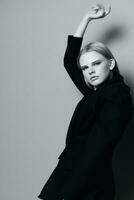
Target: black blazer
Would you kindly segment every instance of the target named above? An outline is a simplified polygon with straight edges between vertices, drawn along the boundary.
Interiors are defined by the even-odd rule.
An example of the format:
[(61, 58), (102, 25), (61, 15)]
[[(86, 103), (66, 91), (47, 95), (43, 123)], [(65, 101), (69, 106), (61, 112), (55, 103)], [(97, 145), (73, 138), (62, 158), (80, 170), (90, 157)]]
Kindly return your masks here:
[[(69, 35), (68, 38), (68, 42), (64, 58), (64, 65), (71, 79), (83, 95), (83, 98), (78, 102), (70, 122), (66, 138), (65, 148), (59, 156), (59, 161), (56, 167), (38, 197), (42, 199), (54, 200), (63, 198), (66, 200), (74, 200), (97, 199), (96, 195), (98, 195), (98, 200), (102, 194), (104, 196), (109, 200), (114, 198), (115, 191), (112, 167), (112, 159), (113, 151), (118, 142), (125, 130), (131, 118), (133, 105), (129, 86), (124, 82), (124, 78), (120, 75), (115, 75), (111, 80), (109, 77), (101, 84), (97, 90), (93, 90), (86, 85), (82, 73), (78, 68), (77, 63), (77, 59), (81, 46), (83, 38), (80, 38)], [(107, 191), (107, 197), (105, 196)]]

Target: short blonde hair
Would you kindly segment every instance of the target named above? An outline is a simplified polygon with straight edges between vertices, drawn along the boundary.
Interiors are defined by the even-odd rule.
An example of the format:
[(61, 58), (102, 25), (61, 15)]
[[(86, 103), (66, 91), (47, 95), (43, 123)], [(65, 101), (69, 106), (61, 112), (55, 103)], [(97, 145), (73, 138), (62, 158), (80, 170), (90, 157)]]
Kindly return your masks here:
[(95, 51), (99, 53), (107, 59), (110, 60), (110, 59), (114, 59), (115, 61), (115, 66), (112, 71), (113, 71), (113, 75), (116, 74), (120, 74), (120, 73), (117, 62), (113, 55), (109, 49), (104, 43), (98, 42), (91, 42), (89, 43), (82, 49), (80, 51), (77, 59), (78, 69), (81, 70), (80, 61), (80, 59), (81, 55), (82, 55), (87, 52)]

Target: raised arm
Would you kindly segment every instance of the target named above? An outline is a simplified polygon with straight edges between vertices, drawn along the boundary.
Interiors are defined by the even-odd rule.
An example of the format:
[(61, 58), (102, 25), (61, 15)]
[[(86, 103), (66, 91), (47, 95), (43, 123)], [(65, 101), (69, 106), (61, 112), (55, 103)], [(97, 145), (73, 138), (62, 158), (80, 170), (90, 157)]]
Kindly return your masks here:
[(111, 10), (111, 7), (109, 7), (108, 11), (105, 11), (105, 9), (103, 5), (99, 4), (98, 4), (94, 6), (93, 6), (91, 10), (86, 13), (83, 17), (83, 18), (80, 23), (74, 34), (74, 37), (83, 37), (87, 27), (90, 21), (94, 20), (95, 19), (103, 18), (109, 14)]
[(105, 17), (110, 11), (110, 9), (106, 12), (103, 6), (99, 4), (98, 4), (95, 6), (88, 12), (84, 15), (79, 25), (74, 34), (75, 35), (69, 35), (68, 38), (67, 46), (64, 57), (64, 65), (70, 77), (76, 86), (84, 96), (85, 95), (90, 94), (91, 90), (86, 83), (83, 77), (82, 71), (79, 68), (78, 70), (77, 60), (81, 46), (84, 34), (87, 27), (89, 23), (90, 22), (94, 19), (97, 19)]

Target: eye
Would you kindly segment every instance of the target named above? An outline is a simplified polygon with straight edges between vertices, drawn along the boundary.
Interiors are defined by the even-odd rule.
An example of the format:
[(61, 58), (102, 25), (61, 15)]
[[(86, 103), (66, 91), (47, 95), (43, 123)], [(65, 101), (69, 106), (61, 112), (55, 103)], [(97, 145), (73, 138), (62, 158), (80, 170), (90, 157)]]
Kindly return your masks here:
[(98, 65), (102, 63), (99, 61), (97, 62), (96, 62), (92, 65)]
[(83, 71), (89, 67), (87, 66), (83, 66), (81, 67), (82, 71)]

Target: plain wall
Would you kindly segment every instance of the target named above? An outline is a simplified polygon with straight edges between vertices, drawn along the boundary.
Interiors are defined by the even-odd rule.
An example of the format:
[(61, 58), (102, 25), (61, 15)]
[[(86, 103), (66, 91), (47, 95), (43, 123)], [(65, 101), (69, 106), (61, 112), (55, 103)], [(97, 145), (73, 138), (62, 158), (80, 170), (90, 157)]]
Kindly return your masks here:
[[(63, 57), (67, 42), (67, 35), (73, 34), (84, 14), (97, 2), (85, 0), (60, 0), (56, 1), (52, 0), (1, 0), (0, 5), (0, 95), (1, 99), (0, 104), (0, 156), (1, 160), (0, 169), (0, 199), (5, 200), (9, 199), (12, 200), (35, 200), (40, 192), (43, 186), (58, 162), (58, 156), (64, 148), (67, 129), (72, 115), (76, 105), (82, 96), (69, 77), (63, 66)], [(112, 9), (111, 14), (104, 19), (92, 21), (87, 30), (84, 37), (83, 45), (90, 41), (105, 41), (115, 56), (119, 65), (120, 70), (131, 89), (132, 97), (134, 93), (134, 11), (133, 13), (134, 4), (134, 0), (115, 0), (111, 1), (105, 0), (100, 2), (107, 6), (111, 3)], [(134, 198), (134, 180), (131, 178), (134, 172), (133, 167), (134, 166), (133, 155), (134, 150), (133, 145), (133, 127), (131, 126), (116, 151), (113, 161), (113, 165), (115, 173), (115, 177), (119, 199), (124, 199), (129, 200)], [(129, 185), (128, 189), (125, 185)]]

